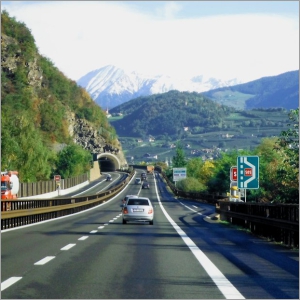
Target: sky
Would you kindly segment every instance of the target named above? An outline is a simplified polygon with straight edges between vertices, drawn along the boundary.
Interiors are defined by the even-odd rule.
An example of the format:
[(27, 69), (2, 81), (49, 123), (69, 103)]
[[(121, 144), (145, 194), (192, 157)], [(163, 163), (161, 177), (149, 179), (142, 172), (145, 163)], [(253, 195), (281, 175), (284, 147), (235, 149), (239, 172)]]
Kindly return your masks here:
[(113, 65), (127, 71), (133, 71), (150, 76), (165, 74), (179, 78), (188, 78), (201, 75), (226, 80), (236, 78), (242, 82), (247, 82), (267, 76), (273, 76), (299, 69), (299, 1), (1, 1), (1, 10), (5, 10), (18, 21), (23, 22), (31, 30), (40, 54), (50, 59), (58, 69), (71, 79), (75, 81), (92, 71), (108, 65)]

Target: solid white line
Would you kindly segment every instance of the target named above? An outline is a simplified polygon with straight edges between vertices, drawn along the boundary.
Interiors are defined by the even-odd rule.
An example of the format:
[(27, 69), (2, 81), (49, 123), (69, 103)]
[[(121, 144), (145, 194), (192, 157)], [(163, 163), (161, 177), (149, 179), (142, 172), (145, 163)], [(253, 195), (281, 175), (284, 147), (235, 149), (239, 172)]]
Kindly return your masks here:
[(68, 250), (75, 246), (77, 244), (69, 244), (64, 247), (59, 250), (63, 250), (64, 252), (64, 250)]
[(1, 283), (1, 291), (5, 290), (7, 288), (21, 279), (23, 278), (21, 277), (12, 277), (8, 279)]
[(77, 240), (85, 240), (89, 237), (87, 236), (82, 236), (82, 237)]
[(155, 179), (154, 178), (156, 192), (158, 201), (161, 208), (166, 217), (173, 227), (189, 248), (192, 252), (198, 261), (202, 266), (208, 274), (225, 297), (227, 299), (246, 299), (242, 295), (231, 283), (223, 274), (209, 259), (197, 246), (186, 234), (172, 219), (164, 208), (160, 200)]
[(55, 256), (48, 256), (35, 263), (33, 264), (36, 265), (43, 265), (55, 258)]

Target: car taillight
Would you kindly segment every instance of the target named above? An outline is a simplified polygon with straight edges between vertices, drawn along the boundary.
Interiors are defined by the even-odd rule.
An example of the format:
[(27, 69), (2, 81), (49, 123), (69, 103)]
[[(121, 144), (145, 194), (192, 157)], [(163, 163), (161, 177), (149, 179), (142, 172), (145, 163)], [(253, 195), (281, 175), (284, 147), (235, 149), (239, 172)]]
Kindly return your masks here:
[(152, 208), (151, 208), (148, 210), (148, 214), (152, 214), (153, 212)]
[(128, 214), (128, 210), (126, 206), (124, 209), (123, 207), (123, 212), (124, 214)]

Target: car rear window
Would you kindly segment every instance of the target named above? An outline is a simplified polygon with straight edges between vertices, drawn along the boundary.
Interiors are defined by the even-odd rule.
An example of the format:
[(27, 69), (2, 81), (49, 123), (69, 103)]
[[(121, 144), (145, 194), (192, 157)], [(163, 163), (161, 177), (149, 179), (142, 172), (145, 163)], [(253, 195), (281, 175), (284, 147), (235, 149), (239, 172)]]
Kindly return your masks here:
[(149, 205), (149, 201), (145, 199), (129, 199), (127, 205), (143, 205), (147, 206)]

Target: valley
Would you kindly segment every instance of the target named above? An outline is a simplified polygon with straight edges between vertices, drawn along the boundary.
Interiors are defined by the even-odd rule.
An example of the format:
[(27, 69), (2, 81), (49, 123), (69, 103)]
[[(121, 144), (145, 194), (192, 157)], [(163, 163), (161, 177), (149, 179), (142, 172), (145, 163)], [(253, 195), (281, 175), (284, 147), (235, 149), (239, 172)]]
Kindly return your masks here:
[[(166, 135), (162, 133), (155, 136), (151, 135), (135, 136), (116, 132), (122, 145), (123, 151), (128, 163), (137, 164), (144, 162), (166, 162), (170, 163), (175, 153), (175, 146), (178, 141), (182, 144), (187, 158), (201, 157), (203, 160), (212, 159), (219, 157), (220, 153), (232, 150), (251, 150), (258, 146), (263, 138), (278, 137), (282, 131), (287, 129), (288, 119), (286, 110), (282, 109), (270, 109), (264, 110), (239, 111), (231, 113), (222, 121), (219, 127), (188, 128), (185, 132), (184, 130), (178, 135)], [(108, 119), (113, 127), (116, 120), (120, 120), (124, 116), (113, 116)]]

